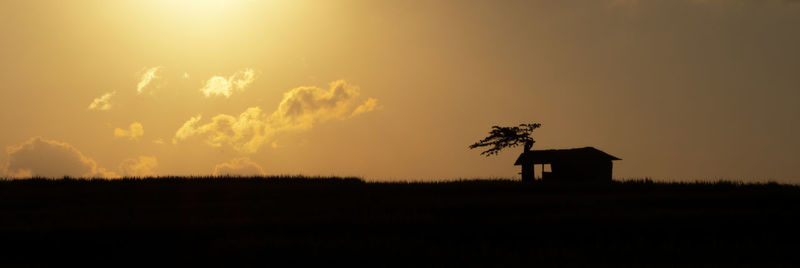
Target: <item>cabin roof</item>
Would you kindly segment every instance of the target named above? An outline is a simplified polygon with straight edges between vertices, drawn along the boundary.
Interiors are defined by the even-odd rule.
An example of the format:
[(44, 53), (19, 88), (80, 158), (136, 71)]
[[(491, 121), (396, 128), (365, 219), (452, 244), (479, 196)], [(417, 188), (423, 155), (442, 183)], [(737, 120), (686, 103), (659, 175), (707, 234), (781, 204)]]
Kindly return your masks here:
[(531, 164), (549, 164), (554, 162), (569, 161), (602, 161), (621, 160), (621, 159), (606, 153), (593, 147), (582, 147), (584, 148), (563, 149), (533, 150), (524, 152), (519, 156), (514, 165)]

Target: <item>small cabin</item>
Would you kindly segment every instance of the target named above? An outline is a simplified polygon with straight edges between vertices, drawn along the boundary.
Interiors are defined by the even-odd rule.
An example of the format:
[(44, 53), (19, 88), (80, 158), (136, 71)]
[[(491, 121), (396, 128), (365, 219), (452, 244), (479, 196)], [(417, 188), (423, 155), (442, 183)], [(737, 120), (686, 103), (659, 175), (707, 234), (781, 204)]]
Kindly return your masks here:
[(621, 159), (606, 153), (593, 147), (583, 147), (585, 148), (538, 150), (527, 150), (519, 156), (514, 165), (521, 166), (522, 170), (522, 181), (533, 181), (537, 179), (535, 175), (535, 165), (541, 165), (541, 179), (545, 181), (597, 182), (610, 182), (612, 179), (613, 161)]

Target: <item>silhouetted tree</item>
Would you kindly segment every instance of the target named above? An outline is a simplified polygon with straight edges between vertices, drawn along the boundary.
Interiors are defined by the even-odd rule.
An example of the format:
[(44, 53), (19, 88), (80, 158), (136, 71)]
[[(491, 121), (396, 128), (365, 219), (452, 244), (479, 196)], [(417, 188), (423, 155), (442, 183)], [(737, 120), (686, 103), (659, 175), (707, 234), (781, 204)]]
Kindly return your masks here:
[(519, 126), (511, 127), (492, 126), (492, 129), (487, 137), (469, 146), (470, 149), (474, 149), (480, 147), (485, 147), (490, 146), (492, 147), (482, 152), (481, 155), (485, 155), (487, 157), (498, 154), (502, 149), (519, 146), (520, 144), (524, 144), (526, 152), (530, 149), (535, 141), (529, 136), (534, 129), (541, 127), (541, 123), (534, 123), (532, 124), (520, 124)]

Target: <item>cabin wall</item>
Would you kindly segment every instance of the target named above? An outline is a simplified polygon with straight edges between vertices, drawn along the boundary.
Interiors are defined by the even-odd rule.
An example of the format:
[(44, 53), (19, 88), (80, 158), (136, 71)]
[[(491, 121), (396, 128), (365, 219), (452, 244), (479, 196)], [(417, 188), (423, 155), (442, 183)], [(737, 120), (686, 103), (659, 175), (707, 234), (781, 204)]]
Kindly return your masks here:
[(551, 164), (552, 173), (550, 177), (552, 179), (564, 181), (612, 181), (612, 173), (613, 165), (612, 161), (564, 161), (562, 162), (555, 162)]
[(525, 164), (521, 165), (521, 173), (522, 181), (525, 182), (535, 181), (534, 165), (532, 164)]

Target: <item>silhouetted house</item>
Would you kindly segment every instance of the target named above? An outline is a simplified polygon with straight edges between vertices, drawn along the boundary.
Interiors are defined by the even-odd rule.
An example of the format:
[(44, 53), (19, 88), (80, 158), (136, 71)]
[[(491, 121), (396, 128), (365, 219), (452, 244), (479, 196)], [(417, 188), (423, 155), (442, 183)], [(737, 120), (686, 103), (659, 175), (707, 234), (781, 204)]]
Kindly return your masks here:
[[(612, 169), (613, 165), (612, 161), (621, 159), (611, 155), (592, 147), (583, 147), (585, 148), (542, 150), (527, 150), (520, 155), (514, 164), (522, 167), (522, 181), (531, 181), (535, 180), (534, 165), (538, 164), (542, 164), (542, 180), (548, 180), (571, 181), (611, 181), (612, 177)], [(544, 165), (549, 164), (551, 171), (545, 172)]]

